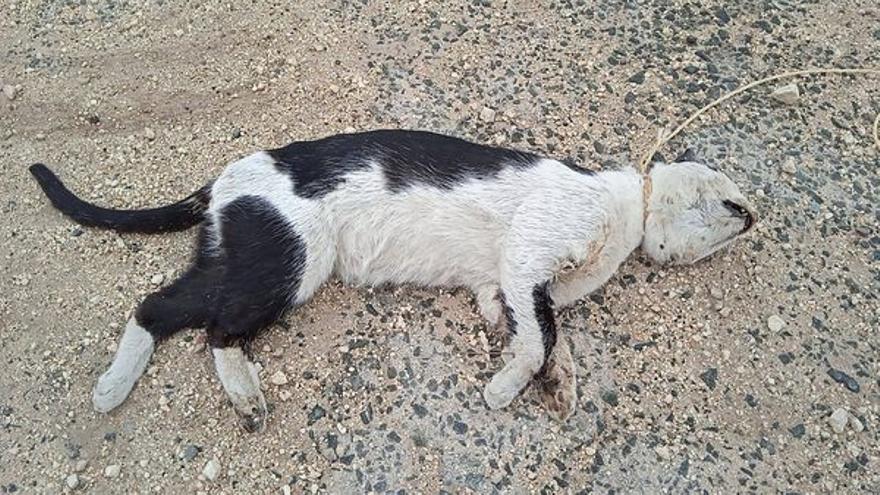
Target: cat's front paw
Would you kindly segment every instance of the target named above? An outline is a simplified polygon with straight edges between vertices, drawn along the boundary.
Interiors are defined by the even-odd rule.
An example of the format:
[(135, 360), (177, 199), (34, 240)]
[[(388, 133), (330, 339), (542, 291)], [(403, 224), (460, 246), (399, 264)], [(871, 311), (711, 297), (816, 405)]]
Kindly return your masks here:
[(532, 377), (534, 373), (535, 368), (530, 366), (531, 362), (527, 358), (518, 356), (514, 356), (512, 360), (508, 362), (502, 370), (495, 374), (484, 390), (484, 398), (488, 406), (492, 409), (498, 409), (503, 408), (510, 404), (515, 397), (522, 391)]
[(490, 327), (498, 326), (501, 322), (503, 315), (503, 306), (500, 299), (497, 286), (484, 286), (475, 290), (476, 294), (476, 300), (481, 316), (489, 323)]
[(509, 405), (512, 401), (516, 394), (514, 393), (510, 394), (510, 390), (499, 384), (493, 379), (484, 389), (484, 398), (489, 408), (495, 410), (503, 408)]
[(557, 343), (544, 371), (535, 377), (535, 381), (540, 399), (550, 415), (560, 421), (564, 421), (573, 414), (577, 402), (576, 381), (574, 362), (567, 344), (563, 339)]

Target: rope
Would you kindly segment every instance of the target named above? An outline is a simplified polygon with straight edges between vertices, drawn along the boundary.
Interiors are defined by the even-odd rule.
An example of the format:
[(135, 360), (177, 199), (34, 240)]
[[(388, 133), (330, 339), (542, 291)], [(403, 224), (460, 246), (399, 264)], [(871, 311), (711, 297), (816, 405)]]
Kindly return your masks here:
[[(819, 74), (867, 74), (880, 75), (880, 69), (859, 68), (837, 69), (810, 69), (787, 72), (764, 78), (737, 89), (720, 97), (714, 101), (698, 110), (677, 127), (668, 135), (660, 131), (658, 138), (653, 145), (643, 157), (640, 163), (640, 170), (646, 174), (648, 165), (653, 156), (667, 143), (703, 113), (740, 94), (753, 88), (772, 81), (792, 77)], [(879, 112), (873, 126), (873, 135), (876, 147), (880, 152), (880, 114)]]

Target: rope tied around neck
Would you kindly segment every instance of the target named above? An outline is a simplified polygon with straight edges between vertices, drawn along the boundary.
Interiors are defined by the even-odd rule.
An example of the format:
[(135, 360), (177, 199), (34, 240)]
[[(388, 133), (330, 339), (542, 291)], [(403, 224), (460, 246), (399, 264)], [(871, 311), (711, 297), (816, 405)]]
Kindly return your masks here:
[[(718, 98), (695, 112), (670, 133), (660, 132), (657, 139), (644, 155), (639, 163), (640, 170), (644, 176), (648, 178), (648, 165), (655, 154), (667, 143), (701, 115), (707, 111), (736, 96), (758, 86), (774, 81), (787, 78), (809, 75), (832, 74), (857, 74), (880, 75), (880, 69), (868, 68), (818, 68), (785, 72), (758, 80), (736, 89)], [(880, 114), (879, 112), (873, 123), (873, 136), (876, 148), (880, 151)], [(645, 218), (647, 218), (647, 195), (645, 201)], [(650, 193), (649, 185), (646, 190)]]

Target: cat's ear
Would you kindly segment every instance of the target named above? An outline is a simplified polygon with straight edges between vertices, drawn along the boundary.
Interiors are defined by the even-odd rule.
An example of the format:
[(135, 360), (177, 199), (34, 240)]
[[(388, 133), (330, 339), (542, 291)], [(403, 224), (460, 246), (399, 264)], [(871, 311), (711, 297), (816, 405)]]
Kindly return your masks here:
[(697, 158), (696, 154), (692, 148), (687, 148), (684, 152), (675, 159), (674, 163), (687, 162), (700, 162)]
[(666, 163), (664, 156), (658, 151), (654, 153), (650, 160), (648, 162), (644, 173), (650, 173), (656, 164), (661, 163), (661, 164)]

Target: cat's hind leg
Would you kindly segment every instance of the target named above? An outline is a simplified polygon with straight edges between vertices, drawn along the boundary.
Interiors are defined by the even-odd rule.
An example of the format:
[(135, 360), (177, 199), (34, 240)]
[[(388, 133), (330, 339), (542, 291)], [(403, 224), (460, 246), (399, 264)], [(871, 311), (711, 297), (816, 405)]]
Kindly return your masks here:
[[(218, 281), (217, 261), (209, 254), (202, 250), (205, 243), (201, 243), (200, 250), (193, 266), (176, 281), (145, 298), (127, 324), (111, 365), (99, 378), (93, 390), (93, 407), (100, 412), (109, 412), (124, 401), (145, 369), (157, 343), (182, 329), (189, 327), (200, 327), (205, 325), (216, 294), (214, 290)], [(203, 229), (203, 237), (210, 227), (206, 225)]]
[[(305, 302), (330, 275), (335, 257), (333, 245), (313, 230), (299, 229), (266, 200), (255, 196), (246, 196), (229, 203), (222, 211), (220, 248), (223, 254), (224, 272), (220, 285), (217, 309), (208, 324), (208, 341), (211, 346), (219, 379), (240, 420), (241, 426), (249, 432), (264, 429), (267, 409), (256, 368), (245, 351), (246, 346), (261, 331), (280, 318), (285, 311)], [(320, 219), (310, 217), (310, 221), (295, 222), (315, 226)]]

